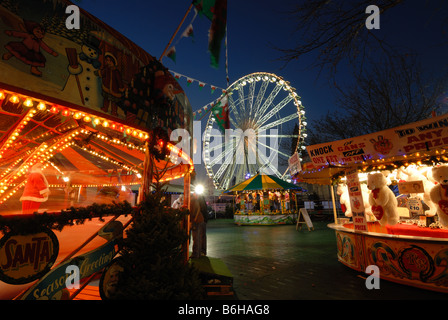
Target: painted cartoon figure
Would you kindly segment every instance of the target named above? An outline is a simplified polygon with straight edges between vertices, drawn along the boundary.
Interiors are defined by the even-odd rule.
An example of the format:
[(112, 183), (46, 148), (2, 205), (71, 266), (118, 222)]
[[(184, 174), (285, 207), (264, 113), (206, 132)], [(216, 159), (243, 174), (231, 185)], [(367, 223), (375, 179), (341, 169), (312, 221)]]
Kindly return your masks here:
[(95, 69), (99, 69), (101, 67), (101, 63), (98, 59), (100, 54), (101, 54), (101, 51), (99, 47), (100, 45), (100, 41), (96, 38), (92, 36), (82, 45), (81, 49), (82, 51), (79, 55), (79, 59), (88, 63), (92, 65)]
[(41, 67), (45, 67), (46, 59), (40, 50), (41, 48), (55, 57), (57, 57), (58, 53), (49, 47), (43, 40), (45, 34), (45, 30), (39, 23), (31, 21), (24, 21), (24, 25), (26, 32), (21, 31), (7, 30), (5, 31), (6, 35), (24, 39), (21, 41), (12, 41), (6, 44), (5, 47), (8, 52), (4, 53), (2, 57), (3, 60), (8, 60), (15, 57), (24, 63), (31, 66), (30, 73), (36, 76), (42, 76), (42, 72), (37, 68)]
[(29, 169), (29, 175), (22, 195), (20, 199), (22, 202), (22, 214), (31, 214), (37, 211), (42, 203), (47, 201), (50, 193), (48, 182), (45, 177), (43, 173), (43, 163), (38, 163)]
[(117, 60), (113, 54), (109, 52), (106, 52), (104, 58), (104, 65), (99, 72), (94, 73), (101, 77), (102, 81), (102, 94), (104, 98), (103, 103), (103, 107), (100, 109), (107, 113), (111, 107), (111, 114), (114, 116), (118, 116), (117, 110), (118, 106), (117, 103), (120, 102), (122, 96), (125, 89), (122, 80), (120, 72), (117, 68)]

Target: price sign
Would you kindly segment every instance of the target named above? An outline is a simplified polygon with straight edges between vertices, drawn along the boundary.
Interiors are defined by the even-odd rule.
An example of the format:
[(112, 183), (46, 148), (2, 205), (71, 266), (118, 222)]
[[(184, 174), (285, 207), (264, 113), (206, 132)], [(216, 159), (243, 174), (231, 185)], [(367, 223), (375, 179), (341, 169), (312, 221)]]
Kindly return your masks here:
[(348, 191), (351, 205), (352, 209), (354, 229), (356, 231), (364, 231), (364, 232), (368, 231), (366, 218), (365, 215), (365, 211), (360, 182), (359, 181), (358, 173), (356, 169), (346, 170), (346, 175)]

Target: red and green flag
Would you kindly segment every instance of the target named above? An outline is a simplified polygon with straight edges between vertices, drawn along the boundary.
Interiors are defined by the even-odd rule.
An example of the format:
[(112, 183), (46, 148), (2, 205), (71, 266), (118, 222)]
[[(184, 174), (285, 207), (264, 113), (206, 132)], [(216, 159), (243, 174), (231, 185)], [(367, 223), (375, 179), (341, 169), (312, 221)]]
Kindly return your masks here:
[(222, 99), (220, 99), (218, 103), (214, 105), (211, 111), (213, 114), (218, 126), (221, 131), (222, 132), (226, 131), (224, 130), (230, 128), (229, 110), (228, 101), (227, 95), (224, 95)]
[(208, 49), (211, 55), (211, 65), (216, 68), (218, 67), (219, 63), (220, 52), (221, 44), (226, 32), (227, 8), (227, 0), (193, 0), (193, 4), (198, 12), (202, 14), (208, 18), (211, 22), (211, 26), (209, 30), (209, 40)]
[(176, 62), (176, 51), (175, 47), (171, 47), (166, 54), (166, 56), (175, 62)]

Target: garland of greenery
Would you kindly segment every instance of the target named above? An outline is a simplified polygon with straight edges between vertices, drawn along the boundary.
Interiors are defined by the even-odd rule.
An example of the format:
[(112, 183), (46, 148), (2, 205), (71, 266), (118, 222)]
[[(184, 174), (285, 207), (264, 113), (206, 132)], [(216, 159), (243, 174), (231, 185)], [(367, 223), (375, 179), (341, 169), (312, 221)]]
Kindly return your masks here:
[(97, 204), (95, 203), (89, 206), (77, 208), (73, 207), (70, 208), (57, 213), (35, 213), (31, 216), (19, 216), (21, 215), (6, 217), (0, 215), (0, 230), (4, 235), (8, 232), (14, 232), (18, 234), (32, 234), (46, 228), (61, 231), (65, 226), (69, 226), (83, 224), (86, 220), (90, 220), (93, 218), (99, 218), (100, 221), (104, 221), (103, 217), (110, 216), (126, 215), (134, 213), (134, 209), (129, 202), (126, 201), (119, 203), (114, 202), (110, 204)]

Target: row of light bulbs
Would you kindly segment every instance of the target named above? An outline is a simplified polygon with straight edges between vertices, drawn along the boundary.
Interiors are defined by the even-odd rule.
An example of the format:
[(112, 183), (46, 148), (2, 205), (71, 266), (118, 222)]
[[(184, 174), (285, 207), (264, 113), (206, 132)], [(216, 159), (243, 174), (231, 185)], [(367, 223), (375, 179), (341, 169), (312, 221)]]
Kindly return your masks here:
[[(17, 104), (21, 102), (23, 107), (29, 108), (33, 108), (31, 113), (27, 116), (32, 117), (37, 111), (47, 111), (56, 114), (61, 112), (62, 116), (67, 117), (71, 116), (77, 120), (82, 120), (87, 123), (91, 123), (94, 125), (102, 125), (103, 127), (107, 127), (124, 134), (130, 135), (143, 141), (149, 138), (147, 133), (143, 131), (117, 123), (111, 121), (106, 119), (83, 112), (56, 105), (50, 105), (43, 101), (4, 90), (0, 92), (0, 102), (9, 96), (8, 101), (13, 104)], [(34, 107), (37, 102), (37, 105), (34, 110)]]

